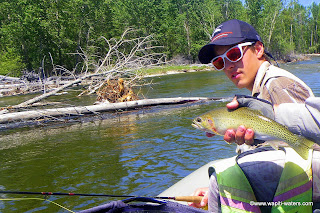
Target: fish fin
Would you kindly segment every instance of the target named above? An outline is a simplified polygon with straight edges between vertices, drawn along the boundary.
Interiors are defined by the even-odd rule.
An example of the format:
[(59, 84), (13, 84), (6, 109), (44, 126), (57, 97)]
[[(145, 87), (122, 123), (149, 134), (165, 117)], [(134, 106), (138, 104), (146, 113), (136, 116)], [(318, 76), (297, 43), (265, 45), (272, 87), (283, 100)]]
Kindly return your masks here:
[(270, 145), (273, 149), (278, 150), (279, 148), (278, 143), (275, 141), (267, 141), (268, 145)]
[(304, 159), (307, 160), (309, 155), (309, 150), (313, 145), (315, 143), (303, 137), (301, 137), (300, 143), (294, 144), (289, 145)]

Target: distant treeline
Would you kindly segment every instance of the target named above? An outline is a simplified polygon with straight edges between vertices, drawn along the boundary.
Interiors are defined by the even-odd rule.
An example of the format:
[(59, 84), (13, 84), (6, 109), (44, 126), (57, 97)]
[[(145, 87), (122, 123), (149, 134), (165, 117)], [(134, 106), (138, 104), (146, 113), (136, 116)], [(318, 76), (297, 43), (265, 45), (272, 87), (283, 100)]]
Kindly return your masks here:
[(169, 59), (180, 56), (196, 63), (198, 50), (208, 42), (214, 28), (223, 21), (236, 18), (248, 22), (254, 26), (261, 35), (268, 50), (278, 58), (284, 57), (292, 53), (320, 53), (319, 39), (320, 31), (317, 27), (320, 23), (320, 4), (313, 3), (310, 7), (304, 7), (295, 0), (246, 0), (244, 4), (239, 0), (1, 0), (0, 5), (0, 74), (10, 73), (17, 75), (23, 70), (37, 70), (45, 68), (46, 72), (51, 72), (52, 63), (60, 65), (70, 70), (76, 67), (77, 62), (81, 61), (81, 56), (74, 54), (83, 49), (87, 49), (94, 46), (104, 48), (98, 37), (103, 36), (108, 39), (118, 37), (129, 27), (139, 30), (141, 36), (153, 34), (158, 46), (162, 46)]

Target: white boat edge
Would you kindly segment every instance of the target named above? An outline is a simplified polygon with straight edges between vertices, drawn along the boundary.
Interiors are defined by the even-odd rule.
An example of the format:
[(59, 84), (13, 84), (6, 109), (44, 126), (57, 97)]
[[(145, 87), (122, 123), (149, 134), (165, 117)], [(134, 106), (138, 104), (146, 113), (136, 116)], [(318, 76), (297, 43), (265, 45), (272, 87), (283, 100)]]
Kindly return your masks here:
[[(166, 197), (185, 196), (192, 195), (195, 191), (195, 190), (199, 188), (208, 187), (209, 185), (209, 177), (208, 170), (210, 166), (217, 162), (226, 159), (221, 159), (219, 160), (215, 160), (208, 163), (202, 166), (176, 183), (158, 195), (158, 196), (162, 197)], [(180, 201), (178, 202), (187, 205), (187, 202), (182, 202)]]

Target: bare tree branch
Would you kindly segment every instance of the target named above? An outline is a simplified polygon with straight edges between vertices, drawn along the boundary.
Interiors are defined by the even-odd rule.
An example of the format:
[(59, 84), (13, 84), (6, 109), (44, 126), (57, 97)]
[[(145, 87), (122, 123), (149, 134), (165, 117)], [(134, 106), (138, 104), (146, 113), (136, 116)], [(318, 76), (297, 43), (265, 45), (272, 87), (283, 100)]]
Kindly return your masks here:
[[(158, 46), (153, 46), (154, 41), (151, 35), (143, 37), (134, 37), (137, 31), (129, 28), (123, 33), (119, 39), (112, 38), (108, 40), (104, 37), (99, 38), (106, 42), (106, 47), (102, 47), (88, 46), (86, 50), (80, 48), (81, 52), (77, 53), (83, 60), (80, 74), (76, 74), (77, 66), (74, 70), (70, 71), (60, 66), (54, 66), (54, 71), (71, 77), (75, 79), (51, 91), (19, 104), (11, 107), (12, 108), (18, 108), (25, 107), (57, 93), (77, 83), (90, 83), (88, 91), (83, 92), (82, 94), (92, 94), (101, 87), (106, 80), (110, 79), (119, 78), (123, 76), (128, 80), (129, 84), (132, 84), (136, 81), (142, 78), (138, 70), (149, 66), (153, 66), (165, 63), (165, 54), (157, 52)], [(100, 76), (93, 81), (83, 81), (95, 77)], [(105, 48), (107, 52), (103, 53), (99, 52), (97, 51)]]

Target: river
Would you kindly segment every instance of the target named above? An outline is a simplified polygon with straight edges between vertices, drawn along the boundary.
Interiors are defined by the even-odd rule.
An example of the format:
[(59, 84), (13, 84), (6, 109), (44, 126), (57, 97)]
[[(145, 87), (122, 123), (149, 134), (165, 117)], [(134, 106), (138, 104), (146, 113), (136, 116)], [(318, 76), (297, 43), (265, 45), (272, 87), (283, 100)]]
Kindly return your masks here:
[[(91, 193), (124, 195), (155, 196), (199, 167), (210, 161), (235, 155), (235, 145), (227, 145), (220, 136), (208, 138), (201, 132), (190, 126), (194, 117), (215, 107), (224, 105), (235, 94), (249, 94), (249, 91), (236, 89), (222, 72), (195, 72), (163, 76), (159, 77), (152, 77), (153, 85), (144, 87), (141, 91), (146, 98), (177, 97), (181, 96), (222, 97), (222, 100), (193, 104), (187, 104), (176, 106), (161, 106), (143, 109), (136, 112), (123, 113), (103, 120), (55, 126), (48, 126), (1, 131), (0, 148), (0, 190), (14, 191), (57, 192)], [(288, 70), (300, 78), (312, 88), (316, 96), (320, 96), (320, 57), (314, 57), (312, 60), (280, 65), (284, 69)], [(66, 212), (66, 210), (46, 201), (32, 200), (0, 201), (0, 212)], [(82, 210), (108, 202), (115, 199), (96, 197), (50, 196), (50, 200), (74, 211)], [(42, 196), (29, 196), (0, 194), (0, 198), (45, 198)], [(0, 102), (17, 101), (8, 98), (0, 100)]]

